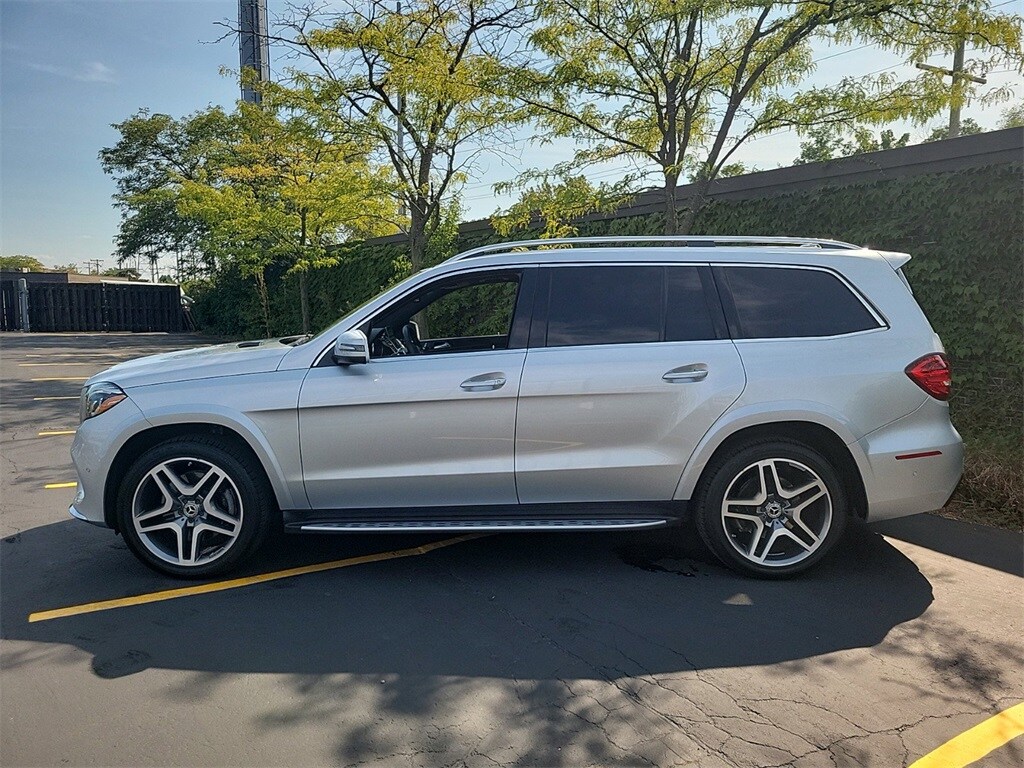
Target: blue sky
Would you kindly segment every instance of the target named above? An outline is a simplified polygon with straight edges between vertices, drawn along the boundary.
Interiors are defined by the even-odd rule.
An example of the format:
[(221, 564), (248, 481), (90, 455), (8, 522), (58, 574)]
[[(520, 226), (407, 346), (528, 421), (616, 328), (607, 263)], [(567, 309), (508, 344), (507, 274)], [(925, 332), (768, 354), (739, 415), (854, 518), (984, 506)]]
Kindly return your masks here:
[[(223, 31), (215, 22), (237, 17), (237, 0), (0, 0), (0, 253), (27, 253), (50, 265), (102, 258), (104, 268), (115, 264), (111, 254), (120, 214), (111, 206), (112, 182), (101, 170), (96, 153), (115, 142), (118, 134), (109, 126), (143, 107), (177, 116), (215, 104), (232, 105), (239, 95), (234, 80), (220, 74), (221, 67), (237, 68), (238, 56), (234, 38), (214, 43)], [(489, 186), (529, 167), (550, 165), (569, 156), (572, 146), (559, 144), (542, 147), (513, 147), (503, 157), (486, 160), (464, 190), (465, 218), (489, 216), (499, 204)], [(824, 49), (816, 57), (820, 62), (815, 78), (823, 81), (900, 65), (896, 57), (869, 49), (847, 51)], [(762, 138), (744, 147), (735, 158), (763, 169), (788, 164), (799, 152), (799, 140), (793, 133)], [(1000, 108), (982, 109), (974, 104), (964, 112), (989, 128), (997, 123)], [(612, 180), (620, 172), (613, 167), (597, 172), (595, 180)], [(1012, 81), (1012, 72), (990, 76), (993, 86)], [(284, 0), (269, 0), (271, 15), (284, 9)], [(915, 138), (928, 131), (907, 126)], [(279, 63), (271, 51), (272, 68)]]

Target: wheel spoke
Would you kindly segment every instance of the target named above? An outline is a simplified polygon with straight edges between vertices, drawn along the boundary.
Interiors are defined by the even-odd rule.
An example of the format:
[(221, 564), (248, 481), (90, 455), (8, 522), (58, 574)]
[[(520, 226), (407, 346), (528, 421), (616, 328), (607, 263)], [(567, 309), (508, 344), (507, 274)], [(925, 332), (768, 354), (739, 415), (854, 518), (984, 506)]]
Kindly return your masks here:
[(798, 504), (790, 508), (790, 512), (793, 516), (797, 516), (812, 503), (827, 495), (826, 489), (819, 487), (819, 490), (811, 496)]
[(757, 562), (764, 563), (767, 557), (770, 553), (776, 541), (785, 530), (784, 528), (773, 528), (770, 535), (768, 536), (767, 541), (760, 555), (756, 555), (756, 548), (752, 550), (751, 554)]
[(747, 551), (747, 556), (753, 558), (755, 557), (755, 553), (762, 538), (763, 534), (766, 529), (763, 523), (760, 519), (757, 519), (754, 533), (752, 534), (750, 544)]
[(136, 530), (141, 534), (148, 535), (163, 530), (176, 530), (180, 528), (178, 521), (165, 521), (145, 526), (136, 525)]
[(156, 476), (158, 472), (162, 472), (165, 477), (174, 487), (178, 494), (183, 496), (191, 494), (191, 490), (189, 485), (183, 481), (181, 477), (174, 472), (170, 467), (170, 462), (165, 462), (153, 470), (152, 474)]
[(231, 530), (227, 531), (213, 527), (217, 532), (235, 534), (240, 524), (240, 520), (231, 516), (216, 508), (208, 498), (203, 505), (204, 510), (208, 516), (231, 526)]
[(790, 490), (783, 490), (780, 485), (779, 491), (779, 495), (786, 499), (791, 499), (796, 498), (805, 493), (812, 490), (821, 488), (821, 481), (814, 479), (803, 486)]
[(193, 485), (190, 491), (190, 495), (197, 494), (206, 484), (212, 477), (215, 480), (213, 485), (207, 493), (207, 497), (211, 497), (216, 493), (226, 476), (225, 474), (215, 467), (211, 467), (198, 482)]
[(755, 523), (761, 524), (761, 518), (755, 514), (750, 514), (740, 513), (729, 510), (725, 510), (722, 514), (725, 517), (744, 520)]
[(774, 493), (781, 495), (782, 484), (778, 474), (778, 470), (774, 459), (760, 463), (760, 472), (762, 479), (762, 488), (766, 495)]
[(796, 523), (800, 530), (810, 538), (810, 544), (798, 536), (791, 530), (787, 530), (787, 535), (808, 551), (810, 551), (817, 547), (819, 543), (819, 537), (811, 531), (809, 527), (801, 520), (797, 517), (793, 517), (793, 522)]

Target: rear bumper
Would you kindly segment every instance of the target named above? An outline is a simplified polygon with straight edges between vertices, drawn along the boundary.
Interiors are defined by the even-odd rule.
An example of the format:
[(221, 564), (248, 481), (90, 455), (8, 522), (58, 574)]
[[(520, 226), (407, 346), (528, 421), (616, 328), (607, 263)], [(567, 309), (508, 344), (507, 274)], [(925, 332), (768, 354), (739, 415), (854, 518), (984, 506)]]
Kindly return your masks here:
[(868, 468), (863, 477), (868, 503), (868, 521), (877, 521), (937, 510), (947, 504), (963, 473), (964, 451), (962, 440), (948, 419), (948, 406), (930, 398), (917, 411), (871, 433), (857, 442), (867, 459)]

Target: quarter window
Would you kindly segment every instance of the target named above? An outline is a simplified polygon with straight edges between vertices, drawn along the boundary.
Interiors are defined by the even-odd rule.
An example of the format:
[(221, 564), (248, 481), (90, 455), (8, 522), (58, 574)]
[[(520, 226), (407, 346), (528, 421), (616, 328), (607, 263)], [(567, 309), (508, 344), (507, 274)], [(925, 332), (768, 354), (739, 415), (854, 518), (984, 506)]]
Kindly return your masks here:
[(876, 328), (879, 324), (860, 299), (832, 273), (818, 270), (760, 267), (724, 267), (717, 270), (731, 298), (735, 312), (736, 338), (772, 338), (833, 336)]

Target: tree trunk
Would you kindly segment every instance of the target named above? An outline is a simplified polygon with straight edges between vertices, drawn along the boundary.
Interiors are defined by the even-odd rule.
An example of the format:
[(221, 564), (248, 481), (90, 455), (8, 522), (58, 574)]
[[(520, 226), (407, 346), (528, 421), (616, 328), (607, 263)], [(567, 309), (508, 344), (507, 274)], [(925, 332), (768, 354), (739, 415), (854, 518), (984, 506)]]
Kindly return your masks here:
[(664, 197), (664, 235), (670, 235), (679, 234), (677, 200), (678, 173), (671, 173), (665, 172)]
[(302, 324), (302, 331), (305, 335), (310, 333), (310, 312), (308, 288), (307, 272), (304, 270), (299, 272), (300, 303)]
[(262, 269), (255, 274), (255, 279), (263, 313), (265, 337), (269, 338), (271, 334), (270, 327), (269, 297), (264, 270)]
[(411, 205), (410, 216), (409, 241), (409, 253), (412, 270), (413, 274), (423, 268), (426, 255), (426, 229), (427, 223), (426, 216), (421, 203), (417, 200)]
[(691, 233), (696, 217), (708, 202), (708, 193), (712, 180), (703, 180), (698, 186), (696, 192), (689, 201), (686, 213), (680, 225), (680, 231), (687, 234)]

